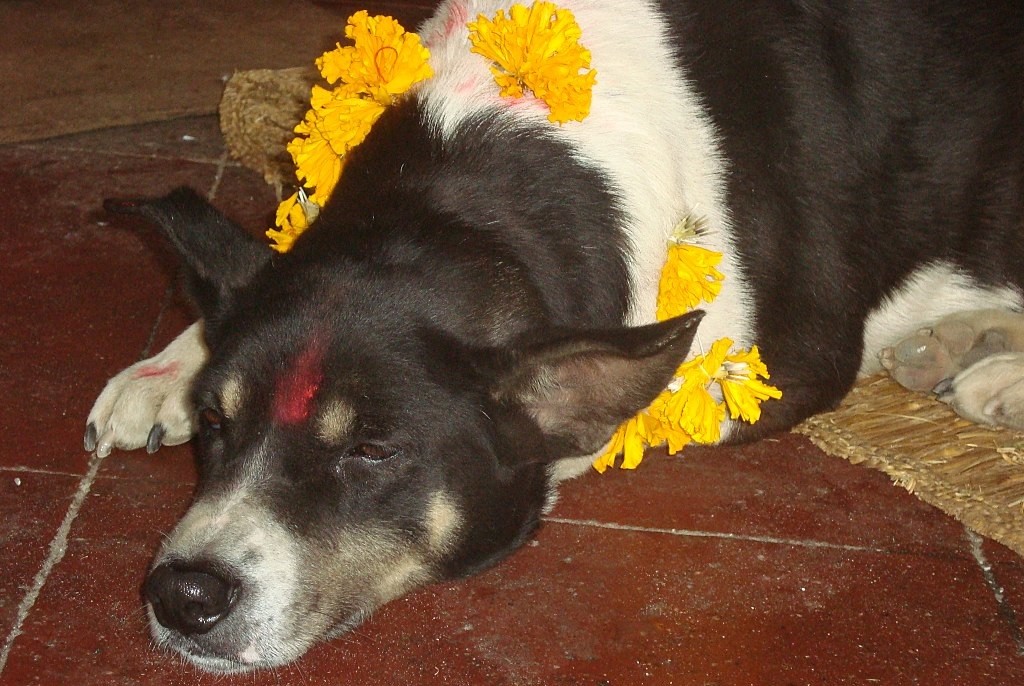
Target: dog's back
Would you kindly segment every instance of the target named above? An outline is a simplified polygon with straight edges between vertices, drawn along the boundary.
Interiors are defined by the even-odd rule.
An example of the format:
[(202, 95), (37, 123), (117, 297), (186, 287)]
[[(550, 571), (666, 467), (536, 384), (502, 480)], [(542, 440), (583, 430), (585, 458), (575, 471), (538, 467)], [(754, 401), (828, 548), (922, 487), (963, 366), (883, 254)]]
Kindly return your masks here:
[(715, 125), (727, 169), (728, 206), (735, 243), (754, 304), (753, 335), (789, 400), (765, 407), (770, 422), (788, 425), (839, 400), (860, 368), (870, 370), (881, 347), (950, 312), (985, 307), (1020, 307), (1024, 280), (1024, 8), (1019, 2), (921, 3), (879, 2), (671, 3), (683, 65)]

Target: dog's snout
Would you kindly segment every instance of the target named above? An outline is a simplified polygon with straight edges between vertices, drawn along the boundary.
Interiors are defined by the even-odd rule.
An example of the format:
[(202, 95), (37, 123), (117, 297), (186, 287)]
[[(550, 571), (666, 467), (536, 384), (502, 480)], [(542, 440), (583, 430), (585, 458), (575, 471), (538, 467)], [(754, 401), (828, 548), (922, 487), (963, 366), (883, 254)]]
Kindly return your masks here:
[(150, 574), (144, 586), (144, 595), (149, 602), (157, 619), (161, 625), (185, 635), (203, 634), (209, 631), (230, 612), (239, 594), (239, 583), (233, 576), (204, 564), (185, 565), (178, 563), (166, 563), (158, 566)]

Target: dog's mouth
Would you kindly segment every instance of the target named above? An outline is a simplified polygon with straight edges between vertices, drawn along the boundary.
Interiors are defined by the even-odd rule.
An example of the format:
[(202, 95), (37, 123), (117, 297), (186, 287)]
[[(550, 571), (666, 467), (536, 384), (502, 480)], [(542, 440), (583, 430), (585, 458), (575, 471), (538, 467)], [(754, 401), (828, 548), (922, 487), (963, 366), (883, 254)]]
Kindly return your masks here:
[(233, 673), (250, 671), (279, 666), (295, 660), (302, 655), (312, 642), (296, 641), (284, 641), (247, 637), (244, 631), (236, 633), (224, 631), (222, 636), (214, 635), (188, 636), (159, 625), (150, 609), (152, 634), (157, 645), (171, 652), (179, 654), (199, 668), (216, 673)]
[(246, 608), (239, 608), (210, 631), (191, 635), (162, 625), (151, 604), (147, 604), (146, 609), (149, 616), (152, 637), (158, 647), (181, 656), (199, 668), (209, 672), (229, 674), (278, 667), (298, 659), (317, 641), (338, 637), (359, 626), (373, 611), (365, 608), (350, 608), (329, 618), (312, 607), (300, 613), (294, 608), (288, 608), (281, 614), (288, 615), (302, 614), (307, 620), (289, 628), (274, 621), (267, 623), (247, 618)]
[(254, 670), (264, 666), (272, 666), (257, 658), (255, 652), (248, 653), (244, 650), (224, 650), (206, 644), (210, 642), (207, 636), (192, 637), (167, 628), (160, 624), (151, 606), (147, 605), (147, 611), (149, 615), (151, 632), (158, 647), (180, 655), (198, 667), (207, 671), (222, 673), (234, 673)]
[(230, 674), (256, 670), (262, 667), (269, 667), (269, 664), (251, 663), (244, 662), (239, 659), (233, 659), (209, 653), (200, 646), (196, 645), (185, 636), (175, 641), (179, 645), (172, 645), (170, 640), (164, 643), (164, 647), (169, 648), (178, 653), (198, 667), (209, 672)]

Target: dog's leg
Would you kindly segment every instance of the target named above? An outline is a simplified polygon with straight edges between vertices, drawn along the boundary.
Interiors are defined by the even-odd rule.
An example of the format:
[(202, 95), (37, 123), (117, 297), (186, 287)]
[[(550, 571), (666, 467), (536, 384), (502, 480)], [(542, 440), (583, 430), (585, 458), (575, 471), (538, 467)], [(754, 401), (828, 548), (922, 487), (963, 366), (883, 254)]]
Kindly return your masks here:
[(936, 388), (940, 400), (949, 404), (961, 416), (975, 422), (1002, 426), (1017, 430), (1024, 430), (1024, 353), (1012, 352), (993, 355), (984, 358)]
[(144, 446), (152, 454), (162, 445), (175, 445), (188, 441), (194, 433), (194, 410), (189, 396), (193, 379), (209, 355), (203, 339), (203, 323), (200, 319), (189, 327), (157, 355), (132, 365), (109, 380), (89, 414), (84, 441), (85, 449), (106, 457), (114, 447), (129, 450)]

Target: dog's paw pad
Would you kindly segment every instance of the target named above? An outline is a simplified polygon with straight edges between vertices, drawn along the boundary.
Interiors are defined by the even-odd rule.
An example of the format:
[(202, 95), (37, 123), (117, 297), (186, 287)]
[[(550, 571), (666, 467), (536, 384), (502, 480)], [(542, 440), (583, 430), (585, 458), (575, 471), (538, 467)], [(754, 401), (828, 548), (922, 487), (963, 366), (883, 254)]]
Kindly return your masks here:
[(931, 335), (931, 330), (921, 330), (916, 334), (900, 341), (895, 346), (883, 349), (879, 357), (881, 365), (887, 370), (894, 380), (910, 390), (927, 392), (943, 379), (953, 374), (955, 369), (946, 349), (940, 340)]

